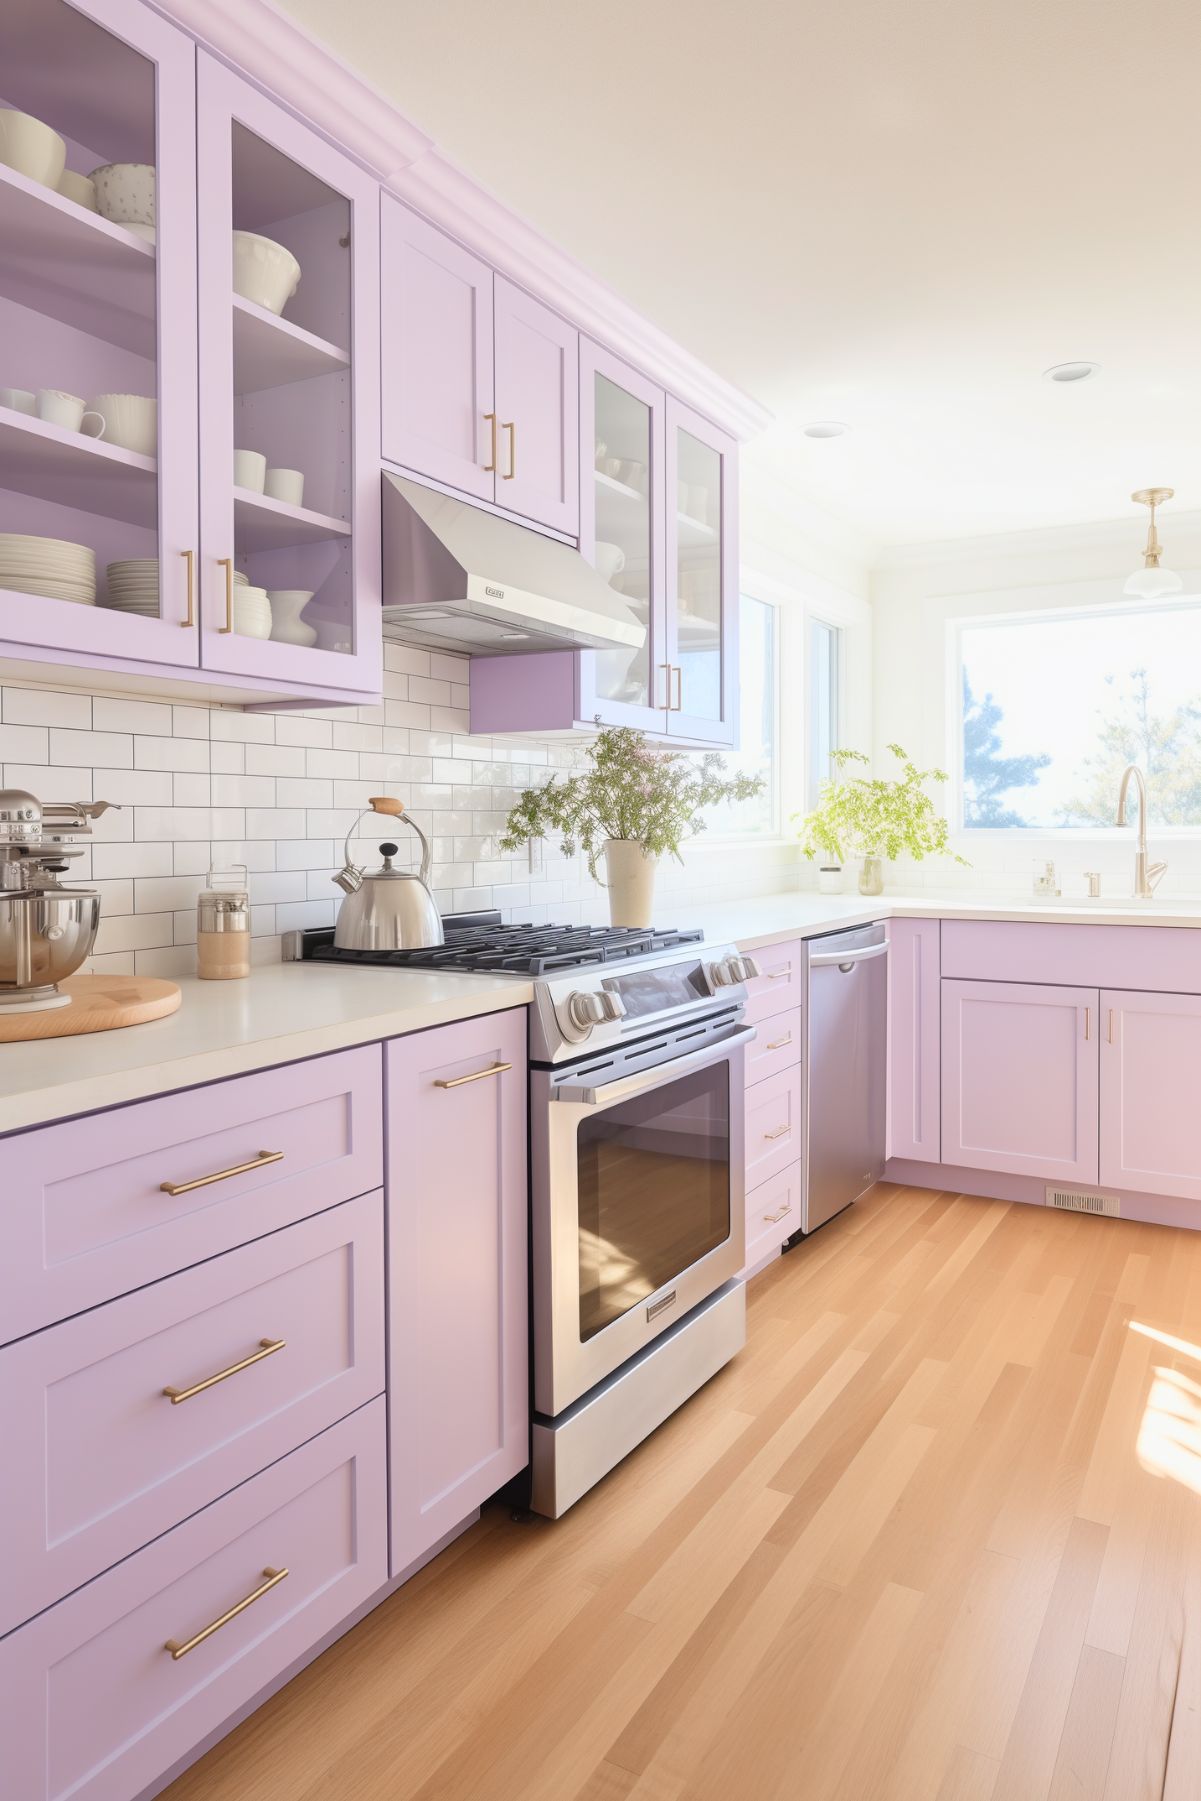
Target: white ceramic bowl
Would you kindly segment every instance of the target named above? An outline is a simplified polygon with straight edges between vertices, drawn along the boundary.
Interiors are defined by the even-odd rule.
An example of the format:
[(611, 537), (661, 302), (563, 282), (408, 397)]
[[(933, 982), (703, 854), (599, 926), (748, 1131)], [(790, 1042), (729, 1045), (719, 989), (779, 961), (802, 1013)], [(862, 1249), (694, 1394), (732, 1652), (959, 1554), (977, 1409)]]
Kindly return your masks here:
[(111, 222), (124, 225), (137, 224), (144, 227), (153, 227), (156, 222), (156, 178), (154, 166), (136, 163), (114, 163), (93, 169), (91, 179), (95, 186), (97, 207), (101, 215)]
[(157, 453), (157, 404), (153, 397), (130, 394), (101, 394), (89, 400), (89, 411), (99, 414), (104, 422), (104, 428), (98, 435), (110, 444), (151, 457)]
[(295, 292), (302, 273), (298, 261), (286, 247), (260, 234), (234, 230), (233, 235), (233, 286), (236, 293), (278, 315)]
[(64, 170), (66, 149), (64, 140), (48, 126), (33, 116), (11, 109), (1, 109), (0, 114), (0, 161), (28, 178), (55, 189)]
[(98, 211), (94, 182), (88, 177), (69, 169), (64, 169), (57, 184), (57, 192), (82, 207), (93, 212)]

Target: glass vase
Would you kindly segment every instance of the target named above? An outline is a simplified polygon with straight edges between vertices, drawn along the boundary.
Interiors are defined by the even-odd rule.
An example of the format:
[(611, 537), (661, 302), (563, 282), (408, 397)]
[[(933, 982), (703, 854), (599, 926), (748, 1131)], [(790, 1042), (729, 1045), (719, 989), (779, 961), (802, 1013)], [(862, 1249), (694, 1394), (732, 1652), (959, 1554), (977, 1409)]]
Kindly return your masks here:
[(878, 896), (884, 892), (883, 861), (880, 856), (869, 856), (863, 857), (859, 872), (858, 883), (859, 892), (865, 896)]

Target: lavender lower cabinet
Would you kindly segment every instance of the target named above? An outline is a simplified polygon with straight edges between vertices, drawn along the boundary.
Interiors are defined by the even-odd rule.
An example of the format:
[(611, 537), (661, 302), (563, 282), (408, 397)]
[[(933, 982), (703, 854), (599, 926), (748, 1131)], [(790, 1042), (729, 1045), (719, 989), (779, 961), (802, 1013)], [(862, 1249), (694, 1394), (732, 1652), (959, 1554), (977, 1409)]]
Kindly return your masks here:
[(386, 1047), (389, 1334), (388, 1377), (393, 1575), (407, 1568), (525, 1465), (528, 1455), (527, 1152), (527, 1016), (521, 1008), (390, 1041)]
[(746, 1199), (746, 1245), (744, 1271), (752, 1271), (765, 1259), (770, 1257), (801, 1227), (802, 1163), (798, 1160), (771, 1179), (748, 1192)]
[(0, 1352), (0, 1508), (5, 1524), (5, 1553), (0, 1562), (0, 1633), (7, 1630), (90, 1579), (384, 1390), (382, 1195), (377, 1191), (33, 1335)]
[(1103, 1185), (1168, 1196), (1201, 1199), (1201, 1130), (1196, 1097), (1197, 1076), (1201, 1068), (1201, 996), (1104, 990), (1100, 994), (1100, 1181)]
[(381, 1396), (0, 1641), (0, 1788), (17, 1801), (129, 1801), (387, 1582), (384, 1401)]
[(746, 1092), (745, 1147), (745, 1178), (748, 1191), (786, 1170), (800, 1156), (802, 1140), (803, 1089), (802, 1069), (797, 1065), (758, 1083)]
[(942, 983), (942, 1161), (950, 1165), (1092, 1184), (1098, 1177), (1098, 994), (1095, 989), (945, 979)]
[(941, 1159), (941, 1128), (940, 921), (894, 918), (889, 924), (889, 1063), (888, 1156), (938, 1163)]

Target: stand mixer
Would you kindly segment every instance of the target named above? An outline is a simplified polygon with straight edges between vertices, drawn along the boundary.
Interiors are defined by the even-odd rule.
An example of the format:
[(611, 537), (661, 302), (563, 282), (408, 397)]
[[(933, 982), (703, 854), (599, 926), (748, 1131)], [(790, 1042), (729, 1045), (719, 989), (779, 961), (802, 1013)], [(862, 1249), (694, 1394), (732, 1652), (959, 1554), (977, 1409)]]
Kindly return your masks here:
[(85, 849), (74, 841), (91, 835), (90, 822), (108, 810), (113, 803), (42, 803), (26, 791), (0, 788), (0, 1011), (29, 1012), (71, 1005), (71, 996), (60, 991), (57, 984), (80, 968), (92, 950), (99, 922), (100, 898), (95, 889), (63, 887), (57, 879)]

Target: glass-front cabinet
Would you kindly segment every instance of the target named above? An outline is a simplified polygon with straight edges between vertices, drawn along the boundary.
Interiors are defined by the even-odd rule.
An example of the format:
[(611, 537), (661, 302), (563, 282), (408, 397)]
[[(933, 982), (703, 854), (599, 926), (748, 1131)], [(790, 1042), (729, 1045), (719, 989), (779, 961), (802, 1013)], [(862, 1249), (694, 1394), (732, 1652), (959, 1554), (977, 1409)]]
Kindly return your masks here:
[(666, 492), (667, 633), (666, 654), (671, 680), (667, 727), (669, 734), (729, 746), (737, 741), (738, 592), (735, 451), (733, 440), (670, 396), (667, 402)]

